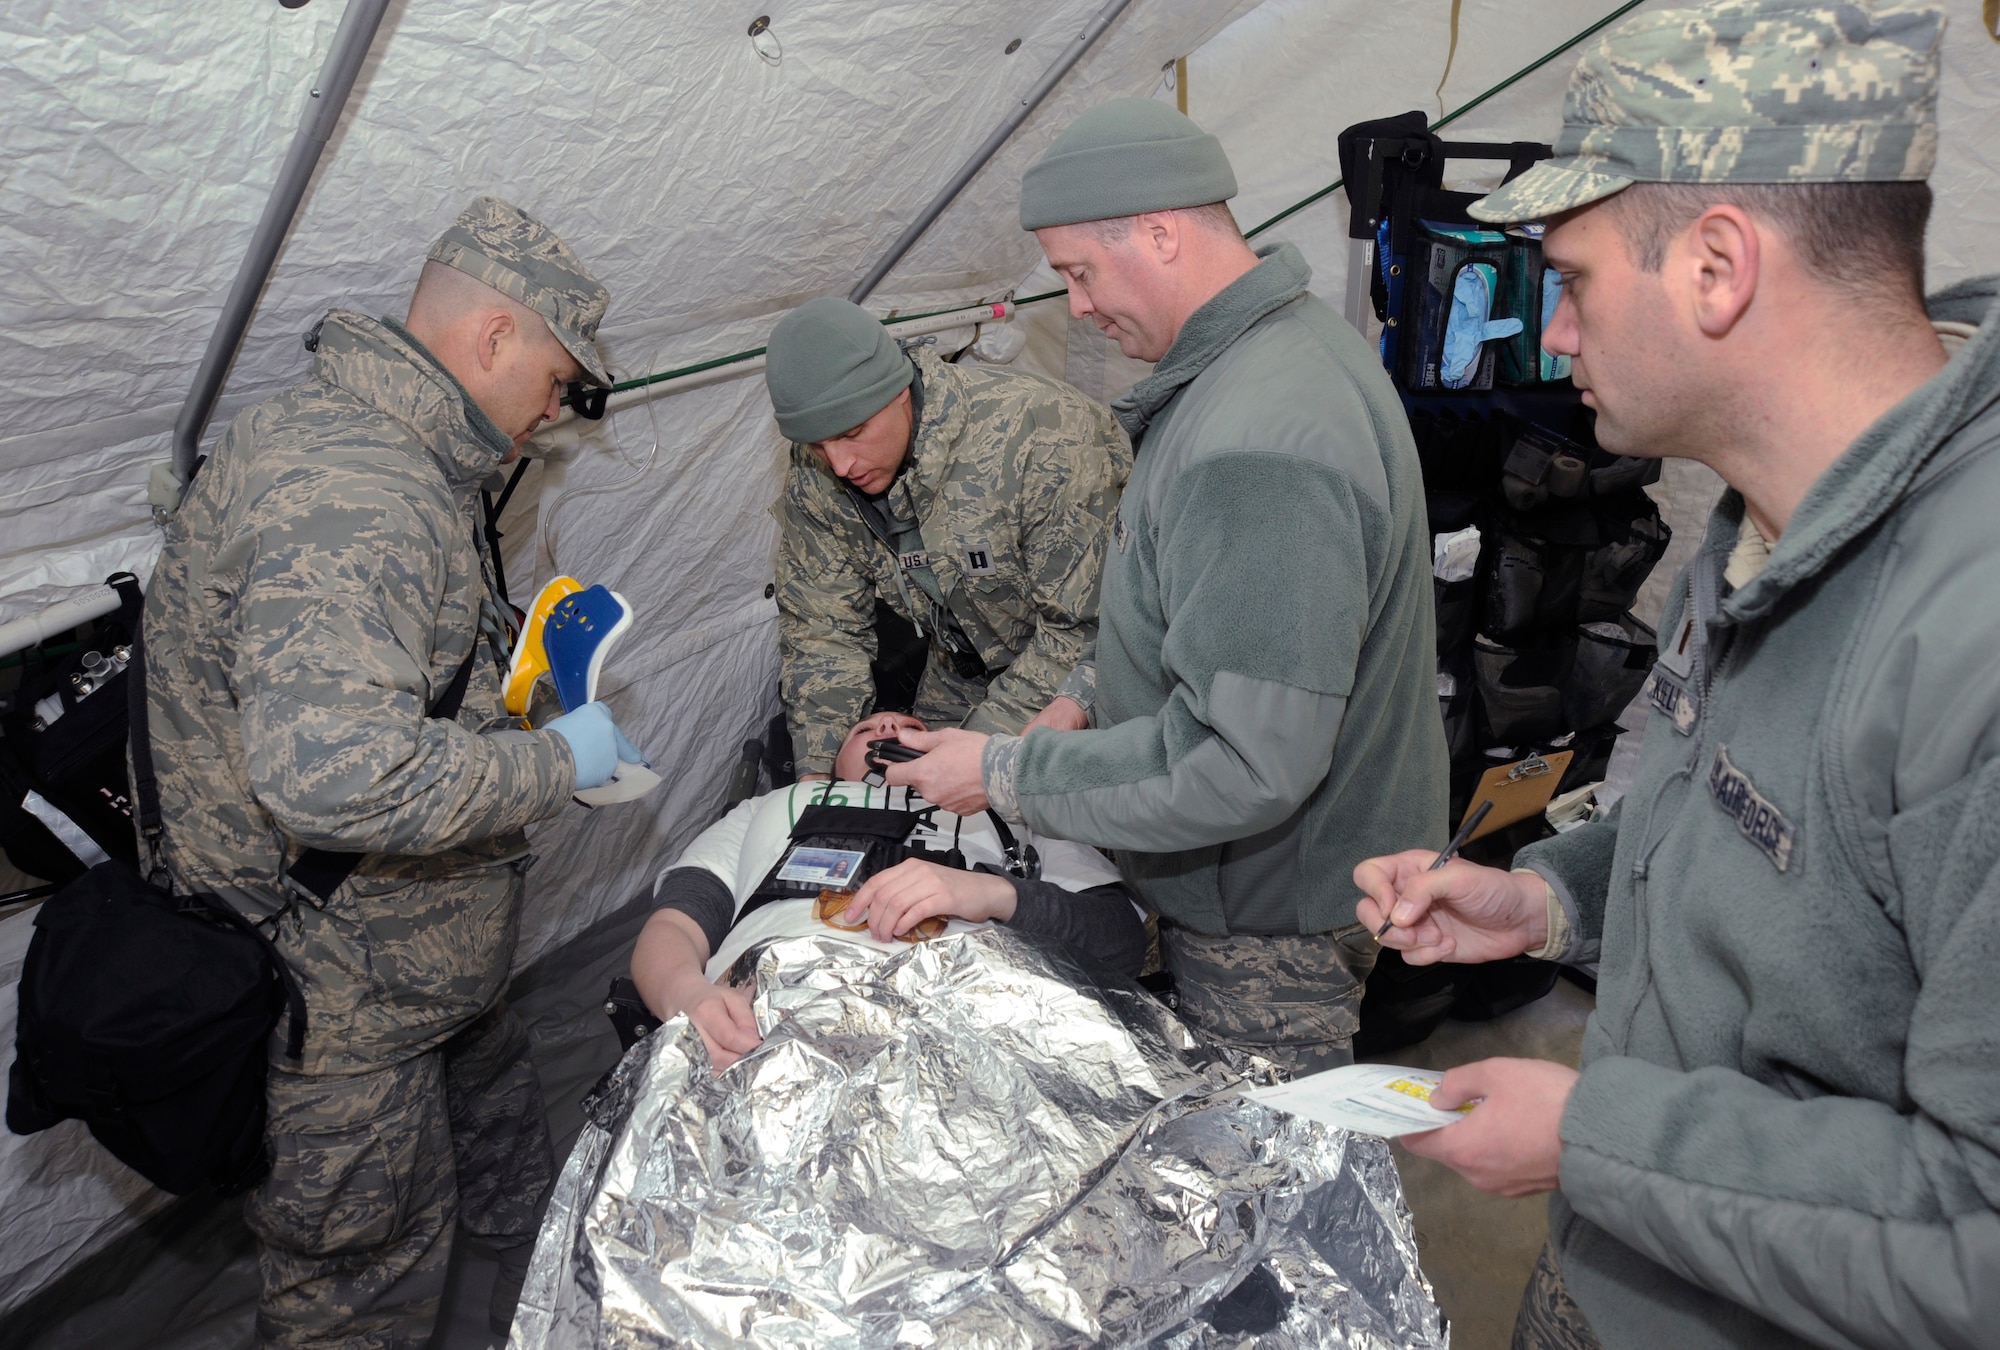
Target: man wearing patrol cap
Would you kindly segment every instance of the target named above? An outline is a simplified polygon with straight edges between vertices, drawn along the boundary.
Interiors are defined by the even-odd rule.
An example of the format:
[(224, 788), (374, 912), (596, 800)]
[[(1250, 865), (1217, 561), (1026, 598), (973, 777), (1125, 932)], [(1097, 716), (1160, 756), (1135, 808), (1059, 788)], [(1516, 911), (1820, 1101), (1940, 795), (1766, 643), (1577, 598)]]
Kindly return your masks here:
[(1942, 15), (1932, 8), (1736, 1), (1639, 15), (1593, 43), (1571, 81), (1557, 154), (1471, 208), (1494, 224), (1546, 217), (1546, 258), (1565, 286), (1543, 344), (1568, 357), (1608, 450), (1701, 459), (1729, 484), (1666, 612), (1640, 767), (1611, 817), (1522, 850), (1511, 874), (1414, 850), (1361, 865), (1359, 915), (1415, 964), (1535, 955), (1601, 964), (1580, 1071), (1540, 1061), (1488, 1060), (1452, 1071), (1434, 1102), (1480, 1102), (1461, 1123), (1404, 1141), (1487, 1189), (1515, 1196), (1552, 1188), (1550, 1238), (1523, 1301), (1515, 1345), (1572, 1347), (1990, 1346), (2000, 1325), (2000, 1009), (1993, 992), (2000, 944), (2000, 611), (2000, 324), (1991, 277), (1922, 299)]
[(1027, 723), (1082, 726), (1084, 696), (1056, 697), (1096, 636), (1098, 582), (1107, 543), (1107, 522), (1132, 466), (1127, 440), (1108, 411), (1065, 384), (1024, 372), (949, 363), (920, 348), (908, 353), (860, 306), (830, 297), (809, 301), (780, 320), (768, 342), (767, 385), (780, 430), (794, 443), (785, 485), (775, 510), (781, 525), (777, 592), (784, 700), (797, 764), (804, 775), (828, 773), (847, 730), (873, 708), (874, 604), (879, 597), (914, 622), (928, 640), (928, 659), (913, 711), (928, 723), (1017, 732)]
[(1291, 244), (1252, 252), (1223, 203), (1237, 188), (1223, 147), (1188, 118), (1156, 100), (1118, 99), (1087, 112), (1059, 136), (1023, 179), (1020, 217), (1069, 286), (1071, 311), (1156, 370), (1113, 407), (1136, 444), (1136, 465), (1114, 521), (1095, 659), (1095, 729), (985, 738), (957, 730), (903, 737), (929, 754), (888, 774), (957, 811), (986, 802), (1043, 833), (1115, 849), (1126, 878), (1161, 917), (1161, 954), (1177, 982), (1182, 1014), (1210, 1039), (1264, 1054), (1301, 1073), (1350, 1061), (1361, 989), (1376, 947), (1354, 918), (1347, 878), (1358, 861), (1416, 834), (1443, 843), (1448, 761), (1436, 702), (1430, 547), (1419, 466), (1403, 409), (1371, 346), (1308, 290), (1309, 268)]
[(609, 383), (593, 340), (609, 296), (559, 237), (515, 207), (481, 197), (433, 247), (404, 323), (333, 309), (308, 338), (314, 364), (305, 382), (237, 416), (170, 522), (144, 614), (149, 719), (172, 877), (181, 890), (215, 892), (268, 929), (305, 995), (309, 1025), (299, 1061), (274, 1046), (268, 1089), (270, 1173), (246, 1201), (265, 1279), (258, 1334), (268, 1345), (420, 1347), (430, 1338), (456, 1226), (502, 1258), (491, 1317), (505, 1331), (553, 1171), (526, 1030), (499, 999), (512, 959), (527, 855), (522, 827), (559, 812), (575, 790), (607, 780), (625, 742), (600, 703), (528, 732), (505, 718), (499, 670), (507, 626), (478, 542), (477, 488), (548, 417), (573, 382)]

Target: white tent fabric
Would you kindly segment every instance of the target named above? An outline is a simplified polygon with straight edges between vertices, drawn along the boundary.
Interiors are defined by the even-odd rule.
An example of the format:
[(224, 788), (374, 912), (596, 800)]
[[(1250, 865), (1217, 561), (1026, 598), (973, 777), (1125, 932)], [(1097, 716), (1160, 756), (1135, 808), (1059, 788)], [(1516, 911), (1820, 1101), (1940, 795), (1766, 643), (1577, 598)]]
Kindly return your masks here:
[[(270, 281), (210, 429), (301, 376), (308, 358), (295, 339), (330, 305), (399, 314), (429, 241), (474, 194), (496, 191), (545, 218), (594, 266), (615, 297), (602, 338), (615, 366), (636, 375), (759, 345), (776, 315), (808, 296), (845, 292), (1098, 9), (1100, 0), (919, 0), (642, 3), (638, 0), (401, 0), (393, 6)], [(340, 14), (335, 0), (286, 11), (267, 0), (15, 0), (0, 13), (0, 237), (10, 262), (0, 287), (0, 621), (21, 616), (127, 566), (144, 575), (158, 546), (145, 501), (147, 466), (167, 457), (169, 431)], [(549, 439), (561, 449), (529, 474), (507, 522), (509, 575), (517, 602), (556, 568), (621, 590), (641, 621), (607, 668), (607, 699), (668, 780), (644, 805), (569, 814), (537, 832), (522, 964), (633, 897), (664, 856), (713, 817), (737, 746), (776, 709), (771, 501), (782, 448), (754, 377), (667, 396)], [(1615, 0), (1399, 5), (1344, 0), (1137, 0), (890, 276), (870, 306), (906, 314), (1048, 285), (1014, 213), (1019, 172), (1078, 111), (1116, 94), (1173, 96), (1171, 62), (1186, 55), (1188, 111), (1224, 140), (1243, 186), (1236, 213), (1248, 227), (1335, 178), (1334, 134), (1361, 118), (1456, 107), (1615, 8)], [(0, 1313), (163, 1203), (70, 1125), (26, 1140), (0, 1136)], [(1949, 38), (1932, 280), (1941, 284), (1989, 267), (2000, 214), (2000, 52), (1965, 12)], [(1033, 337), (1020, 361), (1109, 397), (1138, 373), (1049, 302), (1022, 312)], [(1572, 57), (1564, 55), (1447, 129), (1458, 138), (1549, 138)], [(1316, 291), (1338, 302), (1346, 264), (1345, 205), (1337, 193), (1278, 226), (1314, 263)], [(26, 917), (0, 921), (0, 1037), (8, 1038)], [(1714, 485), (1679, 474), (1675, 526), (1688, 543)], [(759, 56), (744, 29), (761, 11), (783, 51), (776, 64)]]

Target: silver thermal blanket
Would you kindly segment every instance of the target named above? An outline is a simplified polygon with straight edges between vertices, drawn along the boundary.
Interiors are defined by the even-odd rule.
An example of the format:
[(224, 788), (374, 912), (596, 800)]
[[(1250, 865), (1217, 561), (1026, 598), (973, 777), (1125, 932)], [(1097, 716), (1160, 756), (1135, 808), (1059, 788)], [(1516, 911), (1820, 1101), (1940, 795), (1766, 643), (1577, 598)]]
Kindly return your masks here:
[(1199, 1044), (1170, 1012), (1134, 984), (1085, 966), (1056, 943), (992, 927), (883, 955), (823, 937), (788, 938), (750, 953), (763, 1046), (718, 1075), (686, 1018), (675, 1019), (634, 1047), (591, 1103), (586, 1126), (558, 1181), (513, 1329), (513, 1347), (1032, 1347), (1075, 1346), (1446, 1347), (1448, 1337), (1418, 1262), (1410, 1219), (1386, 1144), (1279, 1114), (1240, 1094), (1270, 1076), (1267, 1064)]

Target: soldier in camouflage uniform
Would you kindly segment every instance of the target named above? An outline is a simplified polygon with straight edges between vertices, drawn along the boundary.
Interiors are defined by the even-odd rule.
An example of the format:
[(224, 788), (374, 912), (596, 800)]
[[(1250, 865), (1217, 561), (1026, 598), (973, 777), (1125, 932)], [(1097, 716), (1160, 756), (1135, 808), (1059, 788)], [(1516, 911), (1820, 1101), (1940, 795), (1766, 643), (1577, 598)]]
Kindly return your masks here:
[[(1133, 464), (1128, 442), (1106, 409), (1059, 382), (1020, 372), (949, 364), (922, 350), (907, 356), (866, 311), (845, 301), (822, 298), (793, 311), (771, 334), (767, 379), (781, 430), (794, 441), (787, 481), (775, 509), (781, 528), (778, 569), (783, 695), (800, 773), (828, 773), (846, 731), (873, 707), (874, 603), (880, 596), (926, 635), (930, 652), (913, 712), (931, 725), (1017, 731), (1046, 709), (1096, 637), (1098, 584), (1109, 518)], [(850, 443), (872, 441), (883, 453), (855, 458)]]
[[(246, 1202), (265, 1278), (259, 1333), (271, 1345), (417, 1347), (429, 1340), (456, 1225), (502, 1256), (503, 1271), (524, 1270), (553, 1164), (524, 1027), (500, 999), (514, 949), (527, 857), (524, 825), (554, 815), (599, 768), (612, 732), (599, 704), (590, 718), (531, 732), (506, 719), (501, 697), (502, 605), (475, 539), (477, 488), (555, 408), (566, 381), (609, 382), (592, 342), (609, 296), (558, 237), (505, 202), (480, 198), (434, 246), (406, 325), (334, 309), (314, 331), (309, 378), (236, 419), (170, 522), (145, 614), (149, 710), (170, 869), (178, 887), (216, 892), (270, 928), (307, 1001), (308, 1030), (301, 1062), (274, 1046), (268, 1093), (272, 1172)], [(353, 871), (314, 890), (301, 880), (308, 849), (344, 854)], [(426, 716), (464, 666), (469, 679), (455, 718)], [(496, 1293), (495, 1321), (512, 1314), (506, 1289)]]

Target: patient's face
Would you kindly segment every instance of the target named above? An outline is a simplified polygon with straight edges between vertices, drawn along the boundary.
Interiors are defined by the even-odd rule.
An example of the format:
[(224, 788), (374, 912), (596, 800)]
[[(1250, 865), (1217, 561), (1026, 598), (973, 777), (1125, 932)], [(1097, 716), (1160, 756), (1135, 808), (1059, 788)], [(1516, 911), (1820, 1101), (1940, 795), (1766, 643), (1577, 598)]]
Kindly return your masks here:
[(840, 779), (853, 781), (862, 779), (868, 771), (866, 760), (868, 741), (895, 737), (905, 730), (927, 731), (926, 723), (915, 717), (905, 713), (881, 712), (864, 718), (850, 731), (836, 757), (834, 774)]

